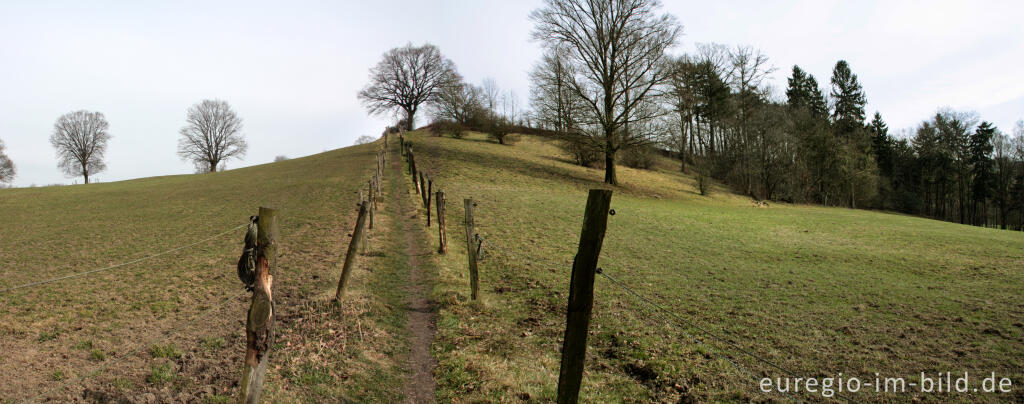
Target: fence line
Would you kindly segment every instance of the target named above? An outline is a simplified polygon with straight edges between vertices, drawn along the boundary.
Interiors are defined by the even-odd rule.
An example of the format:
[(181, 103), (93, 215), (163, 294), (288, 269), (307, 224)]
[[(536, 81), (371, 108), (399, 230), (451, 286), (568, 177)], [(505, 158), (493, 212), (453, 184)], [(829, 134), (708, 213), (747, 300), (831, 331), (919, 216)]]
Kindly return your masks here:
[(178, 251), (212, 240), (225, 235), (248, 225), (248, 222), (217, 234), (192, 243), (133, 260), (101, 268), (53, 278), (41, 281), (33, 282), (4, 289), (0, 289), (0, 294), (4, 294), (11, 291), (29, 287), (41, 285), (92, 274), (133, 264)]

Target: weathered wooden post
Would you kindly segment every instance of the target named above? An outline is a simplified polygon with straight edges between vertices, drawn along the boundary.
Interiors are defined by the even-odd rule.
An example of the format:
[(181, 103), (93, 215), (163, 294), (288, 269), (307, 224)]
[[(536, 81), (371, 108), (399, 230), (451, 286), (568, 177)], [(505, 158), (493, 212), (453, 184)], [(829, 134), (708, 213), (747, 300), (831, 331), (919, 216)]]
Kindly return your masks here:
[(416, 172), (414, 172), (410, 175), (412, 176), (412, 180), (414, 187), (413, 187), (417, 194), (417, 196), (420, 192), (419, 185)]
[(577, 403), (581, 385), (586, 351), (586, 343), (593, 304), (593, 289), (598, 260), (607, 224), (607, 220), (612, 190), (592, 189), (589, 193), (578, 250), (573, 263), (567, 309), (567, 320), (563, 343), (557, 397), (557, 404)]
[(407, 154), (409, 162), (410, 173), (415, 174), (417, 170), (416, 171), (416, 166), (412, 147), (411, 145), (408, 147)]
[(433, 192), (432, 189), (432, 181), (429, 175), (427, 177), (427, 192), (425, 200), (426, 210), (426, 216), (427, 220), (426, 222), (428, 229), (431, 225), (431, 204)]
[(427, 202), (426, 202), (428, 197), (426, 184), (423, 172), (419, 172), (419, 180), (421, 191), (420, 195), (422, 203), (424, 207), (426, 206)]
[(259, 403), (273, 337), (274, 309), (272, 296), (273, 278), (272, 273), (276, 266), (277, 223), (276, 219), (277, 209), (260, 206), (259, 210), (255, 279), (251, 304), (248, 312), (246, 326), (246, 352), (240, 389), (241, 393), (240, 402), (248, 404)]
[(357, 253), (358, 246), (363, 237), (364, 229), (368, 208), (367, 204), (361, 201), (359, 205), (359, 211), (352, 237), (346, 255), (334, 300), (336, 303), (343, 297), (345, 288)]
[(400, 143), (400, 156), (405, 156), (406, 146), (405, 147), (404, 135), (400, 133), (400, 139), (399, 137)]
[(368, 201), (365, 203), (369, 203), (372, 208), (367, 210), (369, 210), (369, 223), (368, 227), (371, 231), (373, 229), (374, 217), (374, 210), (376, 209), (375, 194), (373, 188), (372, 180), (368, 180)]
[(471, 292), (471, 299), (476, 300), (478, 296), (478, 281), (477, 262), (475, 254), (475, 249), (473, 245), (474, 225), (473, 209), (476, 203), (470, 198), (464, 199), (465, 215), (465, 222), (467, 246), (467, 252)]
[(447, 250), (447, 245), (445, 223), (445, 195), (443, 191), (440, 190), (435, 193), (436, 201), (436, 210), (439, 235), (439, 245), (438, 254), (445, 254)]

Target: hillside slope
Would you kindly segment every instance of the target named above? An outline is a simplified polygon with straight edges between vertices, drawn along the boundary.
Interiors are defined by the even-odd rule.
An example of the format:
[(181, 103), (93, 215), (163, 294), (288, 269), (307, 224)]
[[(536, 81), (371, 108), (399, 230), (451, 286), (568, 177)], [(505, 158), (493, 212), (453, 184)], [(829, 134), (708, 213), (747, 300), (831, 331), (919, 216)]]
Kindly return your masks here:
[[(610, 217), (600, 263), (606, 274), (691, 323), (667, 319), (602, 276), (598, 278), (582, 397), (585, 402), (788, 401), (787, 395), (759, 392), (756, 378), (786, 375), (737, 351), (739, 347), (800, 375), (819, 376), (906, 377), (908, 382), (920, 379), (920, 372), (962, 372), (1010, 377), (1018, 387), (1024, 374), (1016, 364), (1024, 362), (1024, 305), (1019, 298), (1024, 286), (1023, 234), (868, 211), (783, 204), (755, 207), (750, 200), (719, 189), (710, 198), (695, 194), (691, 178), (678, 172), (674, 162), (664, 160), (651, 172), (623, 168), (611, 203), (617, 215)], [(498, 145), (475, 133), (462, 140), (412, 133), (417, 162), (447, 194), (450, 253), (440, 258), (439, 282), (434, 292), (440, 306), (435, 354), (439, 358), (438, 399), (461, 402), (554, 399), (570, 272), (588, 188), (601, 187), (602, 171), (571, 165), (550, 140), (527, 136), (511, 146)], [(481, 276), (482, 302), (469, 302), (461, 200), (472, 197), (478, 204), (475, 213), (478, 231), (485, 239)], [(852, 397), (858, 401), (906, 401), (916, 396), (923, 401), (997, 401), (1009, 399), (1006, 395), (887, 394), (862, 392)], [(796, 398), (820, 402), (822, 395), (800, 393)], [(695, 326), (722, 336), (728, 343), (709, 337)]]
[[(0, 398), (0, 402), (19, 402), (33, 397), (45, 401), (147, 401), (221, 402), (235, 393), (244, 347), (244, 320), (250, 297), (234, 274), (247, 219), (261, 206), (278, 207), (280, 232), (275, 285), (278, 336), (267, 378), (267, 395), (277, 401), (322, 401), (324, 397), (387, 401), (402, 394), (388, 389), (400, 383), (402, 373), (394, 353), (403, 350), (404, 315), (397, 297), (379, 294), (375, 290), (388, 288), (398, 266), (386, 265), (387, 219), (382, 214), (367, 256), (360, 259), (360, 267), (374, 264), (387, 270), (354, 277), (345, 307), (324, 304), (333, 294), (351, 229), (357, 195), (373, 172), (380, 141), (297, 159), (212, 174), (170, 176), (102, 184), (22, 189), (0, 189), (0, 211), (3, 215), (0, 239), (0, 289), (131, 261), (182, 246), (181, 250), (86, 276), (0, 293)], [(374, 340), (322, 338), (334, 332), (374, 335)]]

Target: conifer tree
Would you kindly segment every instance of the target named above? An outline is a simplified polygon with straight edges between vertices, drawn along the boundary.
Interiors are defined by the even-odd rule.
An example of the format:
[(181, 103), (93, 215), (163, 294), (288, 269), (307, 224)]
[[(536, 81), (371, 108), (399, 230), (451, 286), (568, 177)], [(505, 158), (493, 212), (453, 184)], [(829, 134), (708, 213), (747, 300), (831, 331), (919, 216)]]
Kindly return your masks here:
[[(971, 136), (969, 143), (969, 160), (971, 171), (972, 221), (977, 225), (987, 225), (987, 201), (992, 195), (994, 186), (993, 165), (992, 155), (993, 149), (992, 140), (997, 129), (988, 122), (982, 122)], [(978, 210), (980, 204), (981, 212)]]

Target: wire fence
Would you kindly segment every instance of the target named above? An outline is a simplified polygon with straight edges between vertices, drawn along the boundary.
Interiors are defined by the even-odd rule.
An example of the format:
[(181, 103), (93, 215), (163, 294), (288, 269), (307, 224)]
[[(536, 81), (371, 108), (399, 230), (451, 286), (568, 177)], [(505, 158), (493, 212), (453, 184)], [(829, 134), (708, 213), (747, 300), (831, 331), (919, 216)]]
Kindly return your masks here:
[[(174, 333), (164, 333), (161, 337), (143, 343), (128, 351), (116, 358), (106, 361), (92, 370), (84, 373), (75, 378), (70, 379), (21, 402), (30, 403), (47, 396), (57, 391), (92, 377), (99, 375), (103, 370), (126, 360), (142, 349), (168, 340), (183, 333), (190, 326), (214, 311), (219, 312), (223, 311), (226, 306), (222, 305), (219, 310), (206, 309), (195, 316), (186, 323), (175, 328), (182, 331)], [(0, 290), (0, 295), (17, 290), (39, 286), (61, 281), (90, 275), (123, 267), (142, 262), (189, 248), (221, 237), (238, 230), (248, 225), (247, 223), (226, 230), (200, 240), (139, 258), (104, 267), (28, 283), (6, 288)]]
[(81, 272), (53, 278), (40, 281), (32, 282), (4, 289), (0, 289), (0, 294), (5, 294), (15, 290), (37, 286), (93, 274), (118, 268), (134, 264), (175, 252), (215, 239), (247, 226), (247, 224), (242, 224), (217, 234), (200, 240), (195, 242), (153, 254), (140, 258), (105, 267)]

